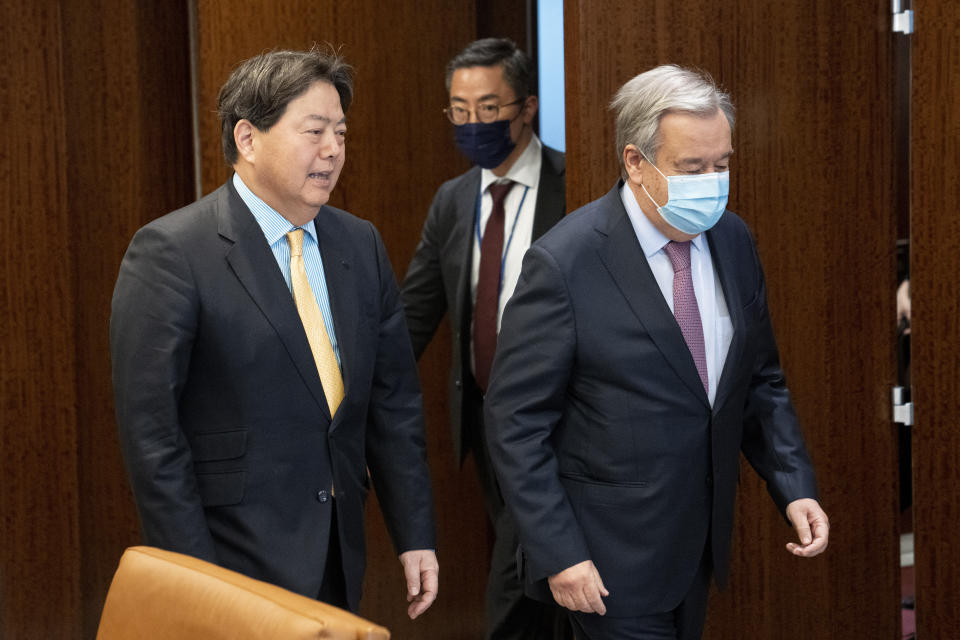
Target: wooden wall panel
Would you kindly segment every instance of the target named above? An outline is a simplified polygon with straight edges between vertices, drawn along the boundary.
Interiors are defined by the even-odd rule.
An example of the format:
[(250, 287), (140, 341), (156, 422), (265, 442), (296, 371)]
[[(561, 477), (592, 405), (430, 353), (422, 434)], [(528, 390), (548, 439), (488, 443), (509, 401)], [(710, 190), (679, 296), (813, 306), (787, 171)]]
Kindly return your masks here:
[(911, 158), (911, 206), (912, 380), (916, 417), (913, 442), (914, 511), (917, 638), (952, 638), (960, 627), (960, 552), (956, 544), (956, 524), (960, 519), (960, 357), (960, 288), (956, 285), (960, 267), (960, 216), (956, 213), (960, 195), (960, 154), (956, 148), (960, 135), (960, 46), (956, 37), (960, 30), (960, 13), (952, 0), (913, 0), (917, 26), (913, 39)]
[(64, 0), (32, 3), (2, 3), (0, 19), (4, 80), (0, 85), (0, 109), (11, 140), (0, 154), (0, 193), (3, 199), (3, 330), (0, 334), (0, 376), (3, 398), (0, 455), (4, 461), (0, 489), (0, 638), (73, 638), (94, 636), (105, 592), (124, 547), (140, 542), (134, 509), (120, 461), (111, 398), (107, 327), (111, 292), (121, 256), (133, 232), (146, 221), (188, 201), (193, 193), (185, 2), (141, 2)]
[(84, 637), (94, 637), (106, 592), (123, 548), (141, 542), (138, 522), (120, 454), (113, 408), (108, 333), (111, 296), (120, 261), (133, 233), (146, 222), (190, 202), (194, 196), (186, 1), (149, 0), (133, 3), (122, 0), (63, 2), (64, 81), (67, 127), (67, 206), (72, 224), (71, 238), (76, 291), (77, 435), (80, 500), (81, 570)]
[(660, 63), (677, 63), (707, 69), (731, 94), (739, 112), (734, 138), (730, 207), (751, 224), (767, 274), (771, 308), (787, 376), (817, 469), (822, 501), (833, 522), (831, 549), (821, 558), (800, 561), (782, 549), (791, 535), (752, 471), (743, 469), (730, 589), (711, 598), (708, 638), (773, 638), (897, 637), (899, 608), (895, 431), (890, 422), (889, 390), (894, 380), (895, 222), (893, 212), (891, 135), (892, 44), (888, 2), (840, 3), (825, 0), (706, 2), (570, 0), (565, 5), (567, 75), (568, 202), (572, 208), (603, 195), (618, 176), (609, 98), (627, 79)]
[[(347, 115), (349, 126), (347, 162), (330, 203), (370, 220), (380, 229), (397, 273), (402, 276), (413, 253), (432, 196), (441, 183), (469, 167), (454, 148), (451, 128), (440, 110), (448, 102), (443, 78), (446, 62), (477, 34), (474, 2), (452, 3), (436, 0), (421, 2), (414, 11), (402, 3), (355, 2), (337, 3), (256, 1), (239, 4), (220, 0), (197, 1), (199, 105), (203, 192), (209, 192), (231, 174), (221, 158), (215, 96), (231, 70), (242, 60), (270, 48), (307, 48), (316, 42), (337, 46), (356, 69), (356, 97)], [(373, 498), (368, 509), (368, 567), (361, 613), (389, 627), (397, 638), (470, 638), (482, 636), (482, 606), (490, 543), (488, 527), (471, 466), (459, 471), (453, 461), (447, 416), (446, 379), (449, 363), (449, 335), (445, 325), (419, 365), (427, 410), (428, 449), (439, 521), (440, 597), (432, 610), (412, 624), (406, 617), (401, 571)]]
[(75, 433), (76, 415), (74, 302), (67, 186), (66, 123), (62, 78), (61, 16), (57, 2), (0, 4), (0, 56), (4, 61), (3, 80), (0, 84), (0, 115), (7, 138), (0, 155), (0, 258), (3, 292), (0, 337), (0, 391), (2, 395), (0, 436), (0, 638), (72, 638), (78, 636), (80, 598), (77, 463)]
[(520, 49), (532, 53), (527, 47), (531, 45), (529, 35), (528, 15), (531, 3), (537, 4), (531, 0), (476, 0), (476, 38), (497, 37), (506, 37), (512, 39)]

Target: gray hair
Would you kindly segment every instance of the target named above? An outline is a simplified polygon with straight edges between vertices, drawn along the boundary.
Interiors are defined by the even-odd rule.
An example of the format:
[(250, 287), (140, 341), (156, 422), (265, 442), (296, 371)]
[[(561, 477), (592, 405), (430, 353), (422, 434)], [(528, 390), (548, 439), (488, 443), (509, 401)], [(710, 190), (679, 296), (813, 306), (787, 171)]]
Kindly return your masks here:
[(238, 151), (234, 138), (234, 128), (241, 119), (248, 119), (259, 131), (268, 131), (283, 115), (288, 104), (309, 90), (316, 81), (332, 84), (339, 94), (342, 111), (347, 112), (353, 98), (353, 69), (331, 46), (329, 52), (315, 45), (310, 51), (277, 50), (266, 52), (242, 62), (232, 73), (219, 92), (218, 101), (218, 114), (220, 118), (222, 150), (227, 164), (233, 166), (238, 160)]
[(711, 116), (718, 108), (724, 113), (733, 131), (735, 119), (734, 108), (729, 95), (721, 90), (707, 73), (674, 65), (662, 65), (635, 76), (619, 89), (609, 105), (616, 115), (616, 149), (623, 179), (628, 177), (622, 160), (624, 149), (629, 144), (634, 144), (652, 163), (662, 142), (659, 133), (660, 121), (665, 114), (676, 112), (687, 113), (700, 116)]

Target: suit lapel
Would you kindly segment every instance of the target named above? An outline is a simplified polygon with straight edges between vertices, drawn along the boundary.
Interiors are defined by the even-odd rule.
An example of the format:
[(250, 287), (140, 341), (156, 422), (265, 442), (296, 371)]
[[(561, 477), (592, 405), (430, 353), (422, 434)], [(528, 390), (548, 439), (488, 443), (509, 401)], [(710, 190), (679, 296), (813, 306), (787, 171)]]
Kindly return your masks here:
[(296, 305), (277, 266), (276, 260), (256, 220), (228, 181), (228, 186), (221, 190), (218, 203), (219, 229), (221, 235), (234, 243), (226, 255), (226, 259), (243, 286), (274, 329), (296, 367), (301, 377), (322, 410), (329, 417), (329, 412), (317, 369)]
[(542, 150), (542, 160), (537, 200), (535, 209), (531, 241), (535, 241), (560, 220), (565, 214), (566, 207), (563, 156), (559, 153), (545, 147)]
[[(351, 375), (355, 358), (357, 354), (356, 339), (357, 332), (353, 329), (359, 322), (359, 309), (358, 288), (355, 281), (352, 250), (352, 243), (348, 241), (346, 233), (330, 210), (323, 206), (315, 219), (315, 225), (332, 312), (335, 332), (339, 347), (344, 388), (345, 398), (349, 398), (352, 384)], [(335, 428), (339, 421), (335, 419), (331, 429)], [(337, 417), (343, 414), (338, 411)]]
[(662, 294), (637, 238), (635, 232), (621, 201), (618, 185), (604, 197), (603, 207), (607, 217), (596, 229), (607, 238), (598, 249), (599, 256), (621, 292), (657, 347), (683, 382), (698, 399), (709, 407), (709, 401), (694, 363), (679, 326)]
[(460, 275), (457, 291), (457, 300), (453, 303), (459, 305), (458, 315), (461, 320), (461, 339), (466, 345), (470, 344), (469, 334), (472, 321), (472, 297), (470, 288), (477, 210), (477, 200), (479, 192), (481, 172), (479, 168), (474, 167), (467, 174), (459, 186), (454, 200), (456, 209), (454, 234), (463, 240), (463, 245), (458, 257), (461, 262)]
[(714, 267), (718, 274), (727, 308), (730, 315), (733, 331), (732, 337), (718, 384), (714, 407), (720, 407), (726, 399), (736, 378), (745, 339), (745, 324), (741, 302), (741, 297), (735, 276), (736, 270), (734, 262), (737, 257), (731, 243), (730, 235), (716, 228), (706, 233)]

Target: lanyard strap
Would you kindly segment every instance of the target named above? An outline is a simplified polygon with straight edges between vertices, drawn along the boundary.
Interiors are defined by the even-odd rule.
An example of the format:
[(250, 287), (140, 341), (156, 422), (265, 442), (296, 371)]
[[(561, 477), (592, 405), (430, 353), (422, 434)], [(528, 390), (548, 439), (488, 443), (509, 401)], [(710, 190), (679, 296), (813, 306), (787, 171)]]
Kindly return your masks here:
[[(525, 185), (523, 194), (515, 215), (508, 238), (503, 251), (501, 259), (500, 274), (500, 289), (502, 292), (503, 274), (505, 265), (506, 257), (509, 251), (520, 214), (526, 197), (530, 187)], [(482, 208), (481, 208), (483, 192), (481, 188), (478, 192), (476, 204), (475, 227), (475, 231), (478, 245), (478, 251), (482, 244), (482, 235), (480, 221)]]

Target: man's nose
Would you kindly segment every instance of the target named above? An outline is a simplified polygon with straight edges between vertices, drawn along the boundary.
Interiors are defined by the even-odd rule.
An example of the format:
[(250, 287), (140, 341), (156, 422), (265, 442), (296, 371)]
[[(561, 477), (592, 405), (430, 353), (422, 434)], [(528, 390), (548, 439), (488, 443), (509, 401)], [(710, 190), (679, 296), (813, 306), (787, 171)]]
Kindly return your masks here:
[(324, 135), (323, 142), (320, 147), (320, 154), (324, 157), (332, 157), (337, 155), (341, 150), (343, 145), (334, 131), (327, 131)]

